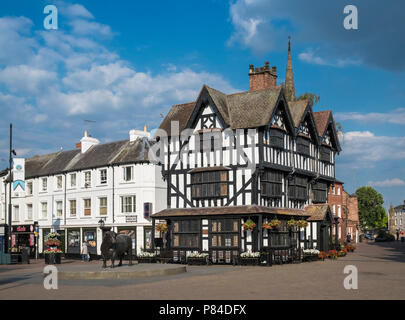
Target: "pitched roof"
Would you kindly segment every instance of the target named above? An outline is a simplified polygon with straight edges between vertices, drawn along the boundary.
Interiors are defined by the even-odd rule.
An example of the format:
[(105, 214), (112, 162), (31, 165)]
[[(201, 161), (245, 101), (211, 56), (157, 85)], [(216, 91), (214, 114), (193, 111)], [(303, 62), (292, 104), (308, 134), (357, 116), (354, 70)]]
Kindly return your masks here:
[(92, 147), (83, 154), (80, 149), (59, 152), (26, 159), (25, 164), (25, 179), (43, 176), (47, 176), (65, 172), (76, 171), (105, 166), (129, 163), (146, 162), (153, 161), (153, 159), (149, 159), (149, 145), (154, 144), (143, 139), (139, 138), (132, 142), (126, 140), (96, 145)]
[[(226, 125), (233, 129), (246, 128), (252, 128), (266, 125), (269, 121), (281, 93), (282, 87), (273, 88), (269, 88), (253, 91), (249, 91), (227, 95), (217, 90), (204, 85), (201, 91), (200, 96), (206, 92), (214, 103)], [(172, 135), (171, 128), (171, 121), (179, 121), (179, 131), (181, 132), (186, 126), (193, 112), (196, 102), (186, 104), (174, 105), (162, 122), (159, 129), (165, 130), (169, 136)]]
[(295, 127), (299, 127), (303, 115), (308, 105), (309, 101), (305, 99), (304, 100), (288, 101), (288, 103)]
[(329, 206), (326, 202), (321, 204), (312, 204), (305, 207), (304, 210), (310, 217), (306, 220), (311, 221), (322, 221), (326, 218), (325, 217), (328, 212)]
[(314, 119), (319, 135), (321, 135), (321, 137), (324, 133), (330, 116), (332, 111), (328, 110), (329, 111), (325, 111), (313, 112), (313, 115)]

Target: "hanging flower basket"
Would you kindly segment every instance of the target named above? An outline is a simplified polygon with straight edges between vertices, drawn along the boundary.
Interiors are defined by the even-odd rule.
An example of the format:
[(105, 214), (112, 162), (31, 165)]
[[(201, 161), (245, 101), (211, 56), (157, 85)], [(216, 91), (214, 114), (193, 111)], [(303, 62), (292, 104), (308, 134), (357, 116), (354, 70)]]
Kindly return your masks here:
[(274, 219), (269, 222), (271, 223), (269, 223), (272, 229), (279, 229), (281, 226), (281, 221), (277, 219)]
[(250, 219), (249, 219), (243, 224), (243, 228), (245, 231), (252, 230), (256, 227), (256, 223), (254, 222)]
[(297, 221), (293, 219), (289, 219), (291, 220), (287, 221), (287, 227), (292, 228), (296, 226), (297, 226)]
[(164, 223), (160, 223), (156, 225), (156, 231), (162, 232), (166, 232), (168, 230), (168, 226)]
[(305, 220), (298, 220), (296, 225), (300, 228), (306, 228), (308, 226), (308, 222)]
[(262, 226), (263, 228), (264, 229), (271, 230), (272, 228), (272, 227), (269, 222), (265, 222), (265, 224), (264, 222)]

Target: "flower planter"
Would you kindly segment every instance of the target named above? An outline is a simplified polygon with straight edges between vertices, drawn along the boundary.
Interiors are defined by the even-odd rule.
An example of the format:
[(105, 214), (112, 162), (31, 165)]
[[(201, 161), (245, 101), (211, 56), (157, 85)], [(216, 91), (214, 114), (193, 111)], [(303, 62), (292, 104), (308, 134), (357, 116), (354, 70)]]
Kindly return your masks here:
[(62, 254), (60, 253), (47, 253), (49, 254), (44, 254), (45, 264), (61, 264), (61, 260)]
[(240, 257), (239, 260), (239, 264), (242, 265), (248, 265), (255, 266), (260, 264), (260, 257)]
[(156, 263), (156, 257), (137, 257), (138, 263)]
[(208, 260), (207, 257), (188, 257), (187, 260), (187, 264), (190, 265), (207, 265)]

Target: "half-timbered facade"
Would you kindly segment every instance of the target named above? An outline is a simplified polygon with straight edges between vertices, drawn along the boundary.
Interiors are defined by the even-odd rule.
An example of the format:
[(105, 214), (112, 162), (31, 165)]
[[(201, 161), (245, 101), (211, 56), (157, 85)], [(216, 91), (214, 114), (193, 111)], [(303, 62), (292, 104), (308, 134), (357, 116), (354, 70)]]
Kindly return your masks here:
[[(286, 85), (276, 86), (276, 68), (267, 63), (261, 68), (249, 67), (250, 91), (228, 95), (204, 85), (195, 102), (173, 106), (162, 123), (156, 135), (160, 148), (160, 154), (163, 165), (163, 176), (167, 184), (167, 194), (168, 208), (153, 215), (154, 220), (165, 220), (169, 228), (166, 245), (177, 255), (185, 255), (191, 251), (209, 252), (213, 262), (229, 262), (242, 251), (257, 251), (270, 247), (289, 248), (316, 242), (317, 228), (322, 223), (329, 226), (328, 211), (324, 210), (323, 220), (313, 220), (307, 228), (303, 228), (293, 236), (287, 227), (288, 219), (307, 219), (312, 217), (310, 206), (327, 202), (328, 187), (334, 180), (334, 169), (335, 157), (340, 148), (331, 112), (313, 112), (308, 100), (288, 100), (286, 93), (291, 92), (291, 79)], [(277, 236), (262, 228), (263, 223), (278, 218), (281, 222)], [(242, 224), (248, 220), (254, 221), (257, 227), (251, 231), (243, 231)], [(288, 62), (291, 63), (290, 48)], [(287, 74), (293, 68), (287, 67)]]

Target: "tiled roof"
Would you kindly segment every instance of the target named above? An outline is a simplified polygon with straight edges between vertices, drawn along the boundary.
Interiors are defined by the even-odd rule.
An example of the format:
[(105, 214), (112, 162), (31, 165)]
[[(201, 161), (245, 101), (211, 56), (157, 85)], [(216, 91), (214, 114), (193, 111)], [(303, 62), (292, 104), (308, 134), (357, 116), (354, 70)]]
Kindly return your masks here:
[[(228, 95), (207, 86), (203, 86), (202, 92), (206, 89), (227, 126), (233, 129), (244, 128), (252, 128), (266, 125), (269, 121), (281, 93), (281, 87), (264, 89), (255, 91), (249, 91)], [(186, 127), (187, 123), (190, 118), (196, 102), (182, 104), (173, 106), (159, 127), (166, 131), (169, 136), (171, 135), (171, 121), (179, 121), (179, 129), (180, 133)]]
[(26, 159), (25, 164), (25, 179), (43, 176), (47, 176), (65, 172), (76, 171), (105, 166), (132, 163), (153, 161), (153, 159), (149, 159), (149, 144), (153, 143), (147, 141), (139, 138), (132, 142), (126, 140), (96, 145), (92, 147), (83, 154), (80, 149), (59, 152)]
[(331, 112), (329, 109), (328, 111), (324, 111), (314, 112), (313, 113), (314, 120), (319, 134), (321, 136), (324, 134)]
[(289, 101), (288, 103), (290, 111), (294, 124), (295, 128), (299, 127), (303, 115), (308, 105), (308, 100), (298, 100), (294, 101)]
[(304, 210), (305, 210), (306, 214), (310, 216), (307, 220), (310, 221), (322, 221), (324, 220), (329, 208), (329, 206), (327, 203), (324, 203), (320, 204), (313, 204), (306, 206)]
[(255, 205), (242, 205), (240, 206), (212, 207), (176, 208), (165, 209), (152, 215), (152, 217), (157, 218), (175, 217), (186, 216), (198, 216), (221, 215), (235, 215), (252, 214), (256, 214), (260, 213), (281, 215), (288, 216), (300, 216), (307, 217), (308, 215), (304, 210), (296, 209), (279, 208), (267, 207)]

